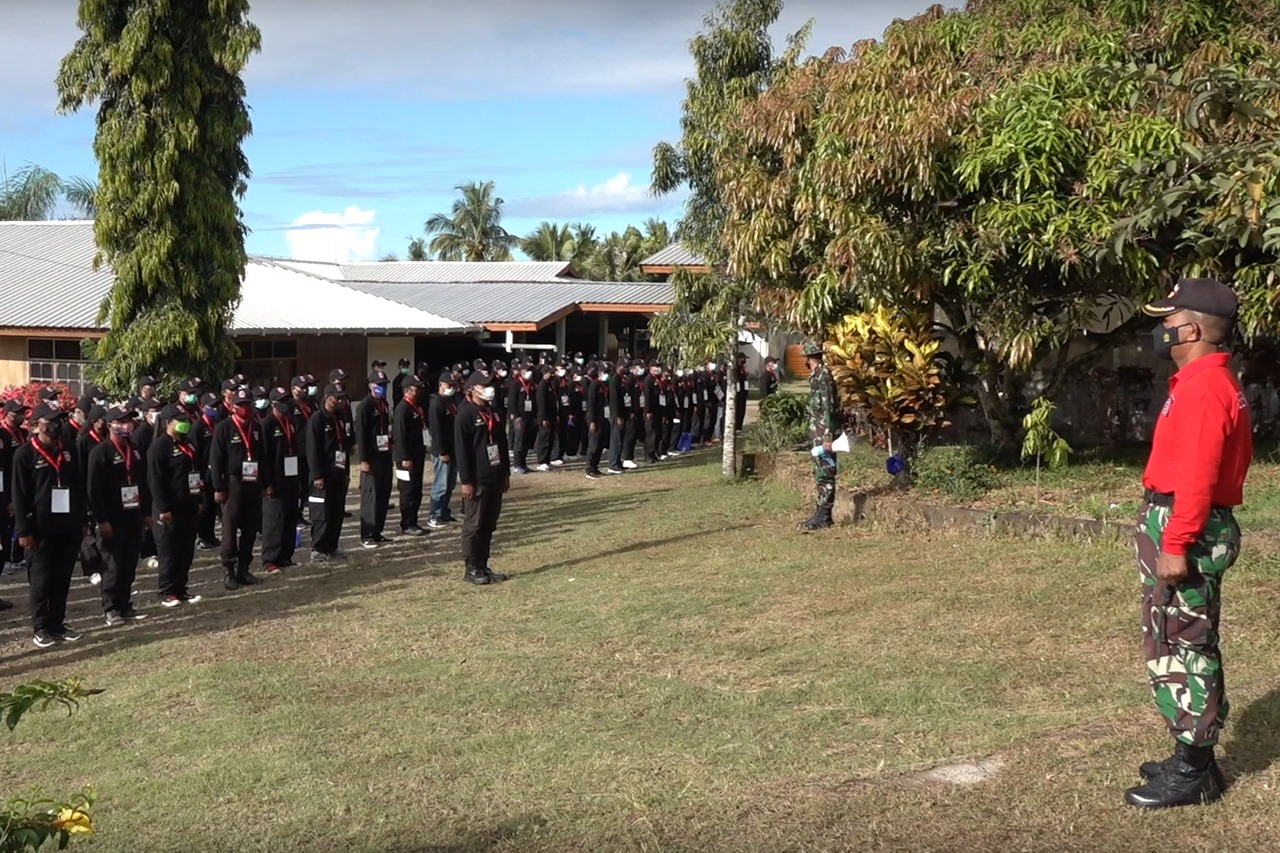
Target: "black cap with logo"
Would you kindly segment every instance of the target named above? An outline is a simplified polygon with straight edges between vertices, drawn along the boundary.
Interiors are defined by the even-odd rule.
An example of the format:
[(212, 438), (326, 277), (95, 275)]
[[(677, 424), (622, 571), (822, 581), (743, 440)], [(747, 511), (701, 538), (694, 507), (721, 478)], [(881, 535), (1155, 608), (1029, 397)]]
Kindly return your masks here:
[(1214, 279), (1202, 278), (1181, 279), (1165, 299), (1155, 301), (1142, 307), (1143, 312), (1149, 316), (1164, 317), (1184, 310), (1188, 310), (1211, 316), (1227, 319), (1235, 319), (1238, 309), (1238, 299), (1234, 291), (1226, 285)]

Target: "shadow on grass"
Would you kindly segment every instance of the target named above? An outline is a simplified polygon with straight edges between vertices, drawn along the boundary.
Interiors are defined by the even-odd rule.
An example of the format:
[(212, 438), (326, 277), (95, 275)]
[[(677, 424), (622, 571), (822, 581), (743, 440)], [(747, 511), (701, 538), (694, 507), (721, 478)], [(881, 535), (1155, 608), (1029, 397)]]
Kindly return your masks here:
[(694, 533), (687, 533), (663, 539), (650, 540), (634, 543), (607, 551), (550, 564), (526, 571), (516, 573), (513, 578), (538, 575), (551, 571), (644, 550), (661, 547), (679, 542), (690, 542), (701, 537), (742, 530), (756, 528), (756, 524), (739, 524), (727, 527), (705, 530)]
[[(68, 623), (83, 631), (83, 640), (42, 651), (31, 646), (29, 616), (25, 607), (25, 585), (6, 589), (8, 596), (21, 599), (0, 625), (0, 679), (9, 679), (58, 667), (75, 666), (123, 649), (135, 649), (178, 636), (211, 635), (247, 624), (266, 627), (268, 623), (314, 607), (354, 608), (373, 587), (382, 592), (409, 589), (413, 582), (425, 578), (455, 579), (462, 594), (485, 594), (490, 588), (473, 588), (463, 583), (460, 549), (460, 525), (419, 538), (394, 537), (395, 523), (387, 525), (396, 541), (375, 551), (364, 551), (359, 547), (357, 519), (344, 523), (341, 546), (350, 554), (350, 560), (313, 566), (306, 561), (306, 530), (297, 566), (287, 569), (281, 577), (263, 577), (262, 585), (234, 592), (222, 590), (223, 571), (216, 557), (199, 557), (191, 572), (190, 591), (205, 597), (198, 605), (167, 610), (156, 605), (156, 571), (140, 568), (133, 601), (150, 619), (121, 628), (108, 629), (101, 621), (103, 612), (99, 592), (76, 574), (68, 607)], [(668, 488), (647, 488), (643, 493), (602, 496), (578, 491), (513, 493), (505, 505), (494, 542), (498, 558), (514, 544), (551, 543), (566, 524), (596, 524), (672, 491)], [(348, 505), (358, 507), (358, 493), (349, 496)], [(91, 668), (80, 674), (92, 681)]]
[(1280, 687), (1276, 687), (1247, 706), (1240, 715), (1227, 730), (1231, 737), (1227, 743), (1230, 761), (1228, 767), (1229, 776), (1234, 779), (1267, 771), (1280, 757)]

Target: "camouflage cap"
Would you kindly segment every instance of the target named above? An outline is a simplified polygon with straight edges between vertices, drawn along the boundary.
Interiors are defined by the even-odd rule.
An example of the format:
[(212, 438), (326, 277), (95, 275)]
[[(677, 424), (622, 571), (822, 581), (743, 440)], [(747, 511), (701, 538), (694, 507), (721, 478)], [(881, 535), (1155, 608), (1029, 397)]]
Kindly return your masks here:
[(824, 353), (824, 348), (821, 342), (814, 340), (808, 340), (803, 345), (802, 352), (805, 357), (822, 357)]

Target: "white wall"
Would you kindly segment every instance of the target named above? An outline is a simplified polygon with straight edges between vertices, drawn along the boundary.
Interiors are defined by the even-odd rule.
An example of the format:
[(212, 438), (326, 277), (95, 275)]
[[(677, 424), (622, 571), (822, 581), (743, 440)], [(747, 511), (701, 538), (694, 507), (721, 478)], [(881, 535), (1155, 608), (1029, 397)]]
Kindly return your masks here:
[(366, 375), (370, 369), (371, 364), (376, 358), (387, 362), (387, 371), (393, 378), (397, 368), (399, 358), (407, 358), (413, 367), (415, 359), (415, 338), (408, 337), (369, 336), (367, 340), (367, 356), (362, 367)]

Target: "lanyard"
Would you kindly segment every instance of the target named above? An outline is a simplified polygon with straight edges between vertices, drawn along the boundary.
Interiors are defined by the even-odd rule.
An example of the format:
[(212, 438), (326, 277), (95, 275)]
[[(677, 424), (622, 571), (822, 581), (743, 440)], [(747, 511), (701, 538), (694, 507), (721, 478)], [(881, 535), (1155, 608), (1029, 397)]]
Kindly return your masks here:
[(37, 438), (33, 438), (31, 442), (36, 451), (54, 468), (57, 478), (58, 488), (62, 487), (61, 467), (62, 463), (62, 459), (60, 449), (52, 455), (47, 452)]
[(410, 400), (406, 397), (404, 400), (418, 415), (423, 422), (427, 422), (427, 417), (422, 408), (416, 401)]
[(345, 432), (342, 424), (342, 420), (335, 411), (332, 416), (335, 426), (335, 431), (338, 437), (339, 443), (345, 442)]
[(247, 461), (253, 461), (253, 456), (252, 446), (250, 441), (251, 429), (247, 432), (242, 426), (238, 416), (233, 415), (232, 420), (233, 424), (237, 430), (241, 437), (245, 447), (246, 457)]
[(126, 472), (126, 476), (129, 484), (133, 484), (132, 468), (133, 456), (133, 450), (127, 441), (123, 450), (114, 437), (112, 437), (112, 444), (116, 451), (122, 455), (125, 464)]
[(488, 440), (491, 445), (495, 439), (495, 429), (498, 421), (497, 417), (484, 408), (478, 411), (486, 425), (488, 432)]
[(187, 444), (180, 441), (175, 440), (175, 446), (187, 456), (192, 463), (194, 463), (194, 458), (195, 452), (194, 448)]
[(294, 431), (287, 417), (281, 417), (278, 410), (275, 415), (276, 419), (281, 426), (283, 432), (285, 433), (288, 450), (292, 453), (294, 449)]
[(534, 390), (533, 383), (521, 377), (520, 381), (523, 388), (526, 398), (530, 398), (533, 394)]
[(379, 399), (375, 400), (377, 405), (379, 421), (382, 435), (388, 433), (387, 422), (387, 405), (385, 401), (386, 400)]
[(214, 428), (214, 424), (211, 418), (206, 414), (202, 414), (201, 417), (210, 433), (212, 434)]
[(91, 429), (87, 432), (95, 444), (100, 444), (103, 438), (93, 429)]
[(25, 439), (21, 427), (13, 426), (6, 420), (4, 421), (0, 421), (0, 427), (3, 427), (13, 437), (15, 444), (21, 444)]
[(446, 405), (449, 410), (451, 416), (456, 416), (457, 412), (457, 404), (451, 400), (446, 400)]

